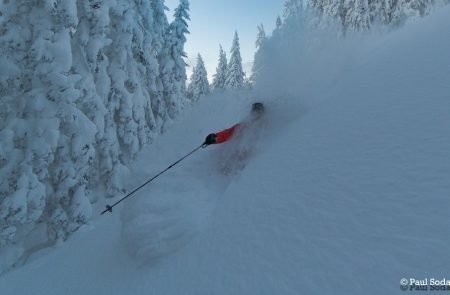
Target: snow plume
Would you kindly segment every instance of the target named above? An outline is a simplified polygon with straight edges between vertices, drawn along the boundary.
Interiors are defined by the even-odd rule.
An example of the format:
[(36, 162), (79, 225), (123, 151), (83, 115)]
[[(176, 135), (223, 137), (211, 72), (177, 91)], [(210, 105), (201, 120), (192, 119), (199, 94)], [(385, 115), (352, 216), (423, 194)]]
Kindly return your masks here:
[[(209, 220), (216, 203), (234, 180), (238, 179), (241, 173), (263, 149), (263, 146), (272, 140), (279, 126), (275, 117), (284, 118), (277, 109), (272, 108), (272, 102), (264, 116), (256, 120), (249, 115), (253, 98), (247, 94), (236, 92), (215, 93), (203, 100), (185, 116), (183, 122), (167, 132), (163, 138), (159, 138), (157, 143), (148, 150), (148, 154), (159, 153), (164, 146), (164, 153), (152, 168), (137, 164), (134, 168), (135, 175), (141, 175), (133, 186), (137, 186), (175, 161), (201, 142), (207, 134), (228, 128), (240, 122), (242, 126), (229, 142), (200, 150), (167, 172), (126, 201), (121, 216), (122, 221), (121, 240), (128, 254), (140, 264), (152, 265), (172, 254), (181, 250), (200, 232), (210, 224)], [(189, 130), (196, 132), (186, 132), (185, 126), (190, 126)]]
[[(281, 130), (289, 126), (292, 121), (302, 117), (313, 108), (320, 108), (320, 104), (336, 99), (336, 93), (344, 91), (350, 92), (354, 87), (347, 85), (348, 89), (343, 90), (340, 82), (351, 74), (365, 66), (368, 57), (375, 58), (384, 44), (391, 41), (396, 31), (388, 33), (382, 30), (373, 30), (369, 32), (356, 32), (349, 34), (344, 38), (339, 34), (339, 27), (324, 27), (320, 28), (307, 25), (312, 16), (299, 13), (295, 18), (287, 17), (282, 25), (273, 31), (272, 35), (260, 40), (258, 50), (255, 55), (255, 65), (253, 75), (254, 82), (253, 95), (256, 99), (264, 101), (270, 106), (271, 114), (278, 114), (272, 117), (272, 126)], [(418, 19), (417, 23), (410, 23), (399, 29), (411, 32), (420, 27), (424, 19)], [(358, 94), (363, 100), (367, 93), (363, 92)], [(433, 19), (434, 13), (427, 17)]]
[(325, 18), (308, 9), (297, 0), (291, 0), (286, 3), (283, 23), (274, 29), (271, 36), (258, 39), (258, 48), (255, 56), (252, 77), (254, 84), (255, 97), (262, 99), (276, 99), (289, 105), (286, 110), (293, 113), (293, 108), (303, 112), (312, 105), (324, 100), (333, 95), (333, 88), (342, 77), (352, 70), (361, 66), (365, 59), (365, 55), (374, 54), (386, 39), (389, 34), (383, 26), (373, 26), (371, 31), (353, 31), (342, 37), (342, 29), (339, 23), (330, 16), (326, 16), (327, 26), (318, 24)]
[(186, 202), (180, 203), (180, 193), (183, 192), (183, 199), (193, 199), (198, 192), (193, 191), (189, 191), (188, 187), (178, 182), (175, 189), (170, 192), (166, 189), (174, 186), (167, 183), (166, 188), (153, 189), (150, 194), (142, 194), (129, 201), (123, 211), (122, 218), (122, 240), (129, 255), (141, 264), (152, 264), (160, 258), (164, 257), (176, 251), (186, 244), (196, 232), (199, 227), (198, 222), (194, 217), (198, 217), (195, 211), (195, 204)]
[(256, 54), (252, 77), (254, 81), (254, 95), (257, 99), (265, 101), (276, 101), (271, 108), (295, 116), (300, 116), (314, 103), (325, 99), (323, 90), (331, 88), (338, 79), (352, 66), (355, 52), (362, 47), (364, 39), (361, 35), (351, 39), (342, 40), (337, 35), (335, 30), (315, 30), (305, 26), (295, 24), (285, 25), (284, 27), (276, 29), (271, 36), (262, 41)]

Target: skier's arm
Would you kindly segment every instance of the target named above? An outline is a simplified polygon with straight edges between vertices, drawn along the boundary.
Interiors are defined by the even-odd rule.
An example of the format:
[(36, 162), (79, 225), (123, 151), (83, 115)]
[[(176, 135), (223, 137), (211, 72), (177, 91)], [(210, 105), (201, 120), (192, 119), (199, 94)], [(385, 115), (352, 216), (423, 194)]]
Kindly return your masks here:
[(222, 143), (229, 140), (232, 137), (239, 125), (238, 123), (230, 128), (226, 129), (216, 133), (216, 142), (214, 143)]
[(236, 130), (239, 126), (239, 124), (237, 124), (229, 128), (216, 133), (212, 133), (207, 136), (205, 140), (206, 145), (223, 143), (231, 138)]

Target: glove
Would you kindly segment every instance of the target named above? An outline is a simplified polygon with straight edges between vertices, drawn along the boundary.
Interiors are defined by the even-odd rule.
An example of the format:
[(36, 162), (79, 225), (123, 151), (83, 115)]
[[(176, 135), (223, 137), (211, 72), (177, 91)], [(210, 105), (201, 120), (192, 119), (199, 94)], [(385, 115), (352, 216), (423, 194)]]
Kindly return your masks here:
[(204, 144), (206, 145), (215, 144), (216, 142), (217, 135), (213, 133), (212, 133), (208, 135), (205, 140)]

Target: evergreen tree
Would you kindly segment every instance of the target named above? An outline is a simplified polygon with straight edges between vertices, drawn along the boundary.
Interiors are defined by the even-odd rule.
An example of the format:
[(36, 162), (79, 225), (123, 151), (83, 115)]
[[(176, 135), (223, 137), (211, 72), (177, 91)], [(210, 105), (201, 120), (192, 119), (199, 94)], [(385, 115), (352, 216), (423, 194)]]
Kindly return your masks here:
[[(340, 25), (343, 36), (349, 30), (355, 31), (368, 30), (376, 23), (384, 25), (397, 26), (402, 24), (412, 17), (422, 17), (428, 14), (435, 3), (441, 3), (441, 1), (425, 0), (401, 0), (397, 1), (391, 0), (332, 0), (308, 0), (308, 6), (312, 11), (314, 16), (317, 14), (318, 18), (313, 18), (312, 22), (313, 26), (325, 27), (331, 24), (335, 25), (334, 19)], [(290, 0), (286, 3), (286, 7), (290, 7), (289, 3), (298, 0)]]
[(165, 13), (168, 9), (164, 4), (164, 0), (150, 0), (151, 4), (153, 22), (152, 20), (150, 29), (153, 31), (151, 42), (151, 54), (156, 58), (158, 63), (156, 66), (155, 73), (157, 73), (155, 80), (155, 84), (152, 93), (151, 107), (157, 130), (161, 131), (164, 123), (168, 120), (168, 112), (164, 97), (164, 90), (163, 75), (158, 74), (163, 71), (163, 67), (167, 59), (165, 46), (167, 46), (168, 32), (169, 24)]
[[(84, 93), (85, 101), (80, 104), (81, 110), (97, 127), (96, 136), (96, 150), (95, 165), (96, 169), (90, 169), (90, 173), (87, 177), (91, 183), (105, 183), (106, 187), (110, 187), (110, 175), (114, 168), (111, 162), (118, 162), (120, 148), (115, 131), (117, 127), (114, 121), (112, 114), (107, 111), (115, 107), (107, 105), (111, 87), (111, 80), (108, 69), (110, 65), (110, 56), (109, 49), (111, 42), (109, 35), (110, 20), (109, 13), (112, 4), (108, 1), (92, 3), (92, 2), (85, 0), (77, 2), (79, 20), (78, 29), (75, 34), (73, 43), (77, 45), (76, 50), (77, 54), (74, 57), (74, 70), (81, 75), (81, 79), (77, 84), (77, 88)], [(57, 210), (55, 216), (63, 216), (63, 211)]]
[[(0, 273), (18, 261), (24, 250), (37, 245), (23, 243), (27, 234), (38, 226), (46, 227), (48, 244), (65, 239), (81, 225), (89, 220), (91, 213), (91, 202), (99, 198), (90, 193), (91, 188), (104, 188), (107, 196), (123, 191), (122, 179), (129, 162), (144, 145), (153, 139), (168, 119), (167, 99), (180, 102), (183, 97), (186, 80), (183, 47), (187, 30), (186, 24), (188, 3), (182, 0), (175, 14), (175, 21), (169, 26), (165, 13), (164, 0), (61, 0), (55, 1), (17, 0), (0, 3), (0, 114), (0, 254), (8, 264), (0, 264)], [(164, 96), (171, 90), (178, 94), (173, 97)]]
[(368, 4), (368, 0), (355, 0), (350, 2), (351, 4), (347, 11), (345, 18), (345, 27), (346, 29), (350, 28), (356, 31), (365, 30), (370, 29), (370, 20)]
[(198, 54), (196, 66), (194, 67), (190, 82), (188, 89), (188, 93), (191, 100), (196, 101), (202, 96), (210, 93), (209, 83), (207, 77), (207, 72), (202, 58), (200, 54)]
[[(275, 28), (272, 33), (272, 37), (280, 41), (281, 42), (283, 27), (283, 22), (281, 17), (279, 16), (277, 16), (275, 24)], [(258, 32), (257, 39), (258, 41), (258, 36), (260, 33), (258, 27)], [(264, 38), (267, 39), (266, 35), (264, 31)], [(252, 74), (254, 73), (252, 69)]]
[(263, 26), (262, 24), (258, 26), (257, 27), (258, 31), (255, 43), (256, 51), (255, 55), (254, 56), (254, 61), (252, 67), (252, 73), (248, 83), (255, 82), (258, 76), (258, 74), (261, 70), (261, 68), (264, 62), (263, 60), (263, 56), (262, 56), (265, 49), (264, 47), (267, 40), (266, 34)]
[(256, 39), (255, 44), (256, 49), (260, 48), (263, 45), (267, 38), (266, 39), (266, 34), (262, 23), (261, 25), (257, 26), (258, 31)]
[(277, 16), (276, 23), (276, 28), (274, 29), (279, 30), (280, 30), (282, 25), (282, 21), (280, 16)]
[[(0, 47), (3, 59), (2, 64), (9, 69), (5, 80), (1, 81), (2, 105), (12, 113), (2, 127), (0, 156), (2, 160), (0, 183), (0, 253), (6, 247), (16, 247), (14, 253), (20, 253), (25, 235), (32, 229), (38, 220), (47, 226), (50, 240), (64, 239), (71, 232), (87, 221), (91, 213), (87, 187), (87, 181), (94, 154), (96, 128), (79, 107), (88, 99), (75, 87), (82, 77), (73, 70), (72, 32), (78, 23), (76, 3), (71, 1), (46, 2), (39, 5), (34, 1), (19, 1), (5, 3), (2, 7), (3, 18), (0, 39)], [(64, 211), (57, 219), (55, 211)], [(8, 260), (14, 262), (17, 257), (9, 257)], [(51, 234), (55, 228), (55, 235)]]
[(113, 172), (114, 174), (111, 178), (117, 180), (120, 168), (120, 164), (126, 164), (130, 162), (146, 141), (146, 123), (142, 112), (146, 106), (145, 97), (148, 93), (144, 91), (140, 81), (142, 74), (141, 70), (143, 59), (142, 37), (146, 32), (140, 30), (139, 17), (134, 1), (125, 1), (113, 9), (110, 15), (113, 28), (111, 34), (112, 42), (110, 63), (108, 70), (111, 80), (111, 89), (107, 106), (109, 112), (111, 124), (116, 124), (117, 128), (117, 135), (120, 145), (121, 152), (118, 159), (114, 159), (118, 171)]
[[(0, 254), (6, 263), (3, 267), (9, 268), (22, 254), (24, 250), (20, 234), (27, 234), (31, 226), (43, 215), (46, 204), (46, 188), (43, 182), (47, 175), (57, 143), (48, 136), (57, 131), (57, 126), (51, 126), (60, 122), (56, 119), (52, 120), (44, 115), (39, 117), (47, 104), (45, 97), (46, 89), (39, 89), (34, 81), (40, 84), (40, 77), (34, 75), (38, 59), (44, 55), (44, 48), (35, 46), (35, 50), (31, 51), (31, 44), (38, 41), (43, 45), (42, 35), (47, 32), (47, 38), (50, 32), (44, 30), (51, 26), (51, 22), (47, 21), (41, 26), (35, 25), (36, 20), (30, 18), (30, 11), (34, 3), (22, 0), (8, 2), (3, 1), (1, 5), (0, 28), (0, 60), (1, 64), (0, 71), (0, 202)], [(50, 48), (46, 53), (46, 57), (52, 57)], [(35, 88), (36, 97), (28, 94)], [(41, 8), (40, 15), (45, 15), (46, 11)], [(40, 38), (32, 35), (34, 33), (38, 34)], [(8, 252), (13, 254), (6, 257)], [(26, 124), (28, 119), (31, 124)], [(1, 274), (5, 269), (0, 269)]]
[(227, 61), (226, 54), (222, 48), (221, 44), (220, 46), (219, 61), (218, 65), (216, 69), (216, 74), (214, 74), (212, 86), (213, 89), (225, 89), (226, 76), (227, 72)]
[(243, 87), (243, 85), (245, 74), (242, 67), (242, 61), (240, 53), (239, 38), (236, 30), (231, 50), (231, 55), (227, 71), (227, 75), (225, 84), (227, 88), (235, 89), (239, 89)]
[(301, 13), (303, 9), (303, 4), (302, 0), (287, 0), (284, 5), (283, 19), (287, 20), (291, 18), (297, 18), (300, 13), (301, 15)]
[(181, 108), (186, 94), (186, 64), (184, 58), (188, 57), (184, 51), (184, 45), (186, 41), (185, 35), (189, 33), (188, 28), (187, 20), (189, 20), (189, 4), (188, 0), (180, 0), (180, 3), (175, 10), (173, 22), (169, 26), (169, 33), (165, 43), (164, 56), (162, 62), (162, 70), (164, 90), (164, 97), (168, 112), (170, 118), (174, 118)]
[(430, 13), (431, 8), (435, 1), (429, 0), (398, 0), (394, 12), (397, 22), (402, 23), (406, 20), (411, 17), (422, 17)]

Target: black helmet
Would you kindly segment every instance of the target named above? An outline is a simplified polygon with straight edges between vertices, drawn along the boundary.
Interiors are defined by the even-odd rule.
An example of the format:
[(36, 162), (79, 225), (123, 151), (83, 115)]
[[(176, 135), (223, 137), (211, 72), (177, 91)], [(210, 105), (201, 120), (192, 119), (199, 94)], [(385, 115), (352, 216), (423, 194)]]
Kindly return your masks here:
[(259, 102), (256, 102), (252, 104), (251, 112), (253, 113), (260, 114), (264, 113), (265, 108), (263, 103)]

